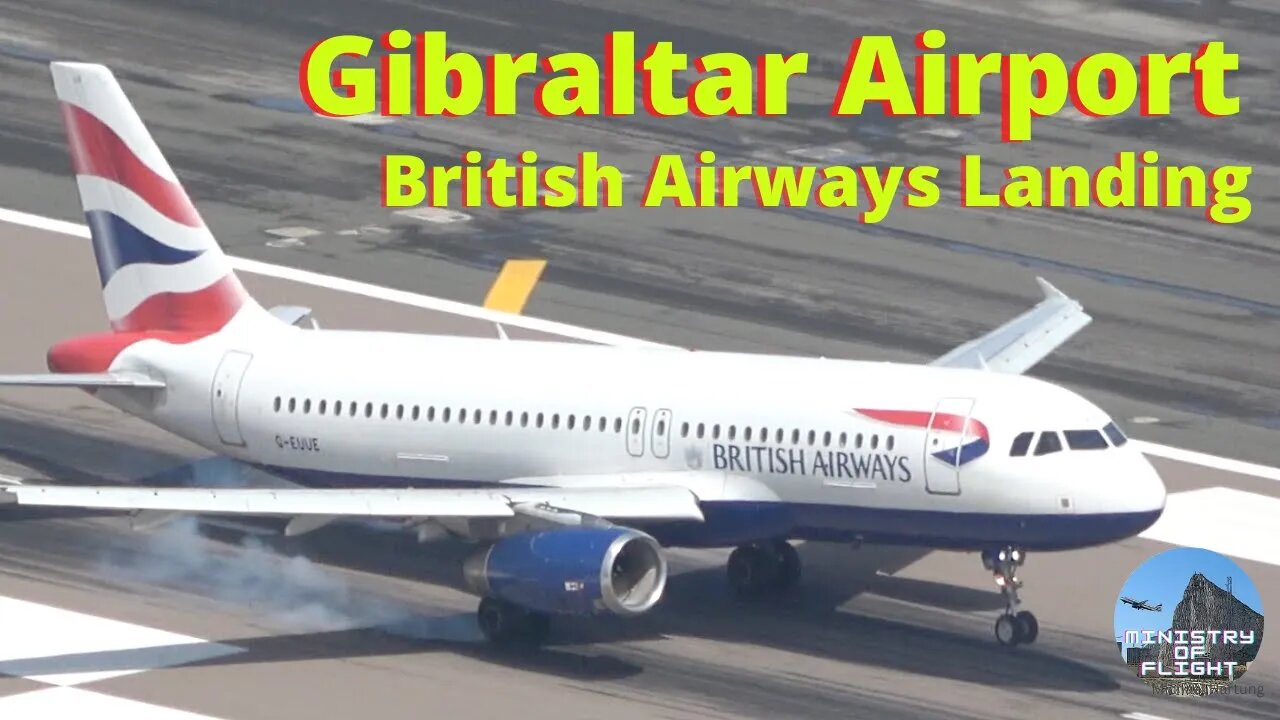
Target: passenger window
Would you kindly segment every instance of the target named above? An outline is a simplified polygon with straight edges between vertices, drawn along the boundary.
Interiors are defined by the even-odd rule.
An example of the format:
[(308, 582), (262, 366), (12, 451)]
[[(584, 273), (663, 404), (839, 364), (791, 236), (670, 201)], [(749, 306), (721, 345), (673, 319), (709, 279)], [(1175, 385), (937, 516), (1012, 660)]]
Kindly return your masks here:
[(429, 406), (427, 412), (426, 418), (428, 422), (434, 422), (435, 418), (435, 410), (434, 406)]
[(539, 429), (543, 427), (544, 420), (544, 416), (542, 412), (538, 412), (536, 416), (535, 425)]
[(558, 429), (559, 425), (559, 415), (560, 414), (556, 413), (552, 415), (551, 426), (552, 429)]
[(744, 428), (744, 442), (750, 442), (752, 438), (752, 427), (748, 426)]
[(847, 443), (847, 432), (841, 432), (838, 439), (838, 447), (842, 448), (846, 447)]
[(1103, 431), (1107, 436), (1115, 447), (1123, 446), (1127, 442), (1127, 438), (1114, 422), (1110, 422)]
[(1057, 432), (1053, 431), (1042, 432), (1036, 446), (1034, 455), (1039, 456), (1049, 454), (1062, 450), (1061, 441)]
[(736, 426), (730, 425), (728, 428), (728, 436), (727, 436), (730, 441), (734, 440), (736, 435)]
[[(402, 420), (404, 416), (404, 408), (403, 404), (398, 404), (396, 410), (396, 420)], [(323, 402), (321, 406), (323, 408)], [(321, 412), (323, 412), (322, 408)]]
[(451, 408), (446, 407), (442, 409), (441, 420), (444, 423), (448, 423), (451, 418)]
[(389, 408), (388, 404), (384, 403), (381, 406), (381, 411), (380, 416), (383, 420), (387, 418), (389, 413)]
[(622, 429), (622, 418), (615, 418), (614, 423), (614, 433), (620, 433)]
[(567, 423), (566, 428), (569, 430), (573, 430), (575, 427), (575, 415), (570, 413), (567, 417)]
[(473, 413), (473, 423), (478, 425), (482, 423), (483, 411), (479, 409), (475, 409)]
[(886, 439), (886, 447), (885, 445), (887, 451), (893, 451), (895, 444), (895, 440), (894, 436), (888, 436)]
[(491, 409), (489, 417), (489, 424), (492, 426), (496, 426), (498, 422), (498, 411)]
[(811, 446), (814, 445), (816, 436), (815, 431), (811, 430), (807, 433), (808, 444)]
[(631, 427), (631, 433), (636, 434), (640, 433), (640, 419), (636, 418), (632, 420)]
[(311, 407), (311, 402), (310, 398), (303, 401), (303, 414), (309, 414)]
[(823, 437), (823, 447), (829, 447), (831, 442), (831, 431), (825, 431)]
[(775, 440), (776, 444), (782, 444), (784, 441), (785, 431), (781, 428), (776, 429), (776, 438)]
[(467, 421), (467, 411), (464, 407), (458, 410), (457, 420), (459, 424), (465, 424)]
[(657, 424), (657, 434), (660, 436), (665, 435), (666, 431), (666, 426), (664, 420), (660, 420)]
[(281, 410), (282, 402), (281, 398), (278, 396), (274, 398), (273, 407), (275, 412), (279, 412)]
[(702, 422), (697, 425), (697, 439), (703, 439), (705, 434), (705, 426)]
[(681, 428), (681, 437), (685, 439), (688, 435), (689, 429), (689, 422), (683, 422)]
[(354, 401), (350, 401), (349, 406), (348, 414), (353, 417), (357, 416), (358, 410), (358, 403)]
[(714, 424), (712, 428), (712, 434), (711, 436), (713, 440), (719, 439), (720, 433), (720, 424)]
[(1014, 438), (1010, 451), (1010, 456), (1017, 457), (1025, 456), (1030, 446), (1031, 441), (1034, 435), (1034, 432), (1023, 432)]
[(412, 408), (411, 416), (411, 420), (415, 421), (419, 420), (420, 416), (420, 407), (415, 404)]
[(508, 410), (505, 414), (505, 426), (511, 426), (513, 422), (513, 412)]
[(585, 415), (583, 421), (583, 429), (589, 431), (592, 427), (592, 419), (590, 415)]
[(520, 427), (527, 427), (528, 423), (529, 416), (527, 411), (521, 413), (520, 420)]
[(863, 435), (859, 432), (855, 437), (855, 449), (861, 449), (863, 445)]
[(598, 420), (598, 430), (601, 432), (605, 432), (607, 425), (607, 418), (602, 416)]
[(768, 443), (768, 438), (769, 436), (767, 428), (761, 427), (759, 435), (759, 441)]
[(800, 442), (800, 429), (793, 429), (792, 434), (792, 439), (791, 441), (793, 445), (798, 445)]
[(1071, 450), (1107, 449), (1108, 445), (1101, 432), (1097, 430), (1068, 430), (1064, 432), (1067, 445)]
[(324, 415), (326, 412), (327, 402), (326, 400), (319, 401), (318, 412), (319, 414)]
[(872, 434), (870, 442), (870, 448), (873, 450), (877, 449), (879, 441), (878, 434)]
[(370, 402), (366, 402), (365, 409), (365, 418), (371, 418), (373, 413), (373, 403)]

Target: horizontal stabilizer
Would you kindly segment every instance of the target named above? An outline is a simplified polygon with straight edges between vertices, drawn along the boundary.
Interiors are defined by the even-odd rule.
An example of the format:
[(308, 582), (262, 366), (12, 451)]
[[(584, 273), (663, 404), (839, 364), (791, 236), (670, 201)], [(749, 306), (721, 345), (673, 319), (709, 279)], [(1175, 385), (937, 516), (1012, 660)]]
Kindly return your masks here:
[(492, 518), (515, 517), (518, 506), (543, 506), (615, 520), (703, 520), (696, 497), (686, 488), (670, 487), (619, 488), (609, 487), (560, 489), (556, 488), (395, 489), (159, 488), (152, 487), (19, 485), (0, 487), (0, 505), (7, 503), (53, 507), (70, 507), (94, 509), (162, 511), (210, 515), (368, 517), (413, 518)]
[(979, 369), (1012, 374), (1024, 373), (1049, 355), (1092, 321), (1079, 302), (1067, 296), (1042, 278), (1036, 277), (1045, 299), (1034, 307), (983, 336), (959, 346), (933, 362), (932, 366)]
[(60, 373), (0, 375), (0, 386), (61, 387), (74, 387), (87, 389), (98, 388), (135, 388), (162, 389), (166, 386), (164, 382), (139, 373), (127, 372), (109, 372), (105, 373)]

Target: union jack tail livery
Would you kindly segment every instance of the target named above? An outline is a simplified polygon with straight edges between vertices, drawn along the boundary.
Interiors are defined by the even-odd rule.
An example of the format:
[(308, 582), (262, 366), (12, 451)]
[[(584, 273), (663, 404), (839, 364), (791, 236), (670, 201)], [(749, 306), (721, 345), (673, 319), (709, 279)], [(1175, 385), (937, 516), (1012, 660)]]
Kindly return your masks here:
[(174, 332), (195, 335), (217, 332), (245, 306), (257, 306), (245, 291), (193, 204), (111, 72), (102, 65), (54, 62), (51, 69), (66, 128), (79, 191), (93, 243), (107, 314), (115, 333)]

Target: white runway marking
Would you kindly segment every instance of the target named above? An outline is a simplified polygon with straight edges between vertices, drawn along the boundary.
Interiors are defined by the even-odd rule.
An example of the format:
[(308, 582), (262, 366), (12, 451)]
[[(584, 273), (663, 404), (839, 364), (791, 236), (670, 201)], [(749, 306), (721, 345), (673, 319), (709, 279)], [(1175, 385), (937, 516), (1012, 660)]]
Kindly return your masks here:
[[(380, 286), (244, 258), (228, 257), (232, 267), (237, 270), (363, 296), (390, 302), (503, 324), (590, 342), (623, 346), (676, 347), (611, 333), (592, 330), (558, 322), (500, 312), (473, 305)], [(1271, 467), (1143, 441), (1133, 440), (1144, 452), (1159, 457), (1245, 475), (1280, 481), (1280, 468)], [(0, 207), (0, 221), (87, 239), (90, 235), (87, 226)]]
[(217, 720), (208, 716), (68, 687), (54, 687), (0, 698), (0, 717), (16, 720), (34, 720), (38, 718), (97, 718), (139, 720)]
[(1275, 533), (1274, 522), (1280, 515), (1280, 499), (1224, 487), (1214, 487), (1169, 494), (1163, 516), (1139, 537), (1182, 546), (1198, 547), (1227, 555), (1273, 565), (1280, 565), (1280, 533)]
[[(7, 597), (0, 597), (0, 673), (60, 686), (71, 686), (243, 652), (240, 648)], [(76, 717), (72, 715), (50, 715), (50, 717)], [(1, 710), (0, 717), (13, 717)]]

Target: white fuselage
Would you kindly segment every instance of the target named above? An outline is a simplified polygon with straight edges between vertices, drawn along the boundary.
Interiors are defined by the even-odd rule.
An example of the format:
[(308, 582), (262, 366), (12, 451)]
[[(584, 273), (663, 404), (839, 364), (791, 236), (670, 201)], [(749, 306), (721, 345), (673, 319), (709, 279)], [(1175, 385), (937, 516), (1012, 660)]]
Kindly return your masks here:
[[(967, 548), (1009, 543), (1050, 548), (1083, 546), (1119, 539), (1152, 523), (1164, 504), (1164, 487), (1143, 457), (1129, 446), (1010, 457), (1010, 440), (1026, 431), (1099, 430), (1111, 421), (1100, 409), (1065, 389), (1026, 377), (916, 365), (542, 342), (365, 332), (284, 330), (224, 332), (184, 345), (142, 341), (118, 358), (115, 366), (141, 368), (163, 376), (169, 387), (154, 407), (139, 407), (105, 390), (100, 396), (209, 449), (308, 485), (579, 484), (683, 484), (696, 492), (707, 511), (707, 522), (697, 528), (672, 527), (665, 541), (686, 545), (727, 545), (775, 536), (896, 542)], [(957, 464), (934, 454), (968, 445), (971, 456)], [(950, 414), (962, 418), (949, 428), (938, 419)]]

